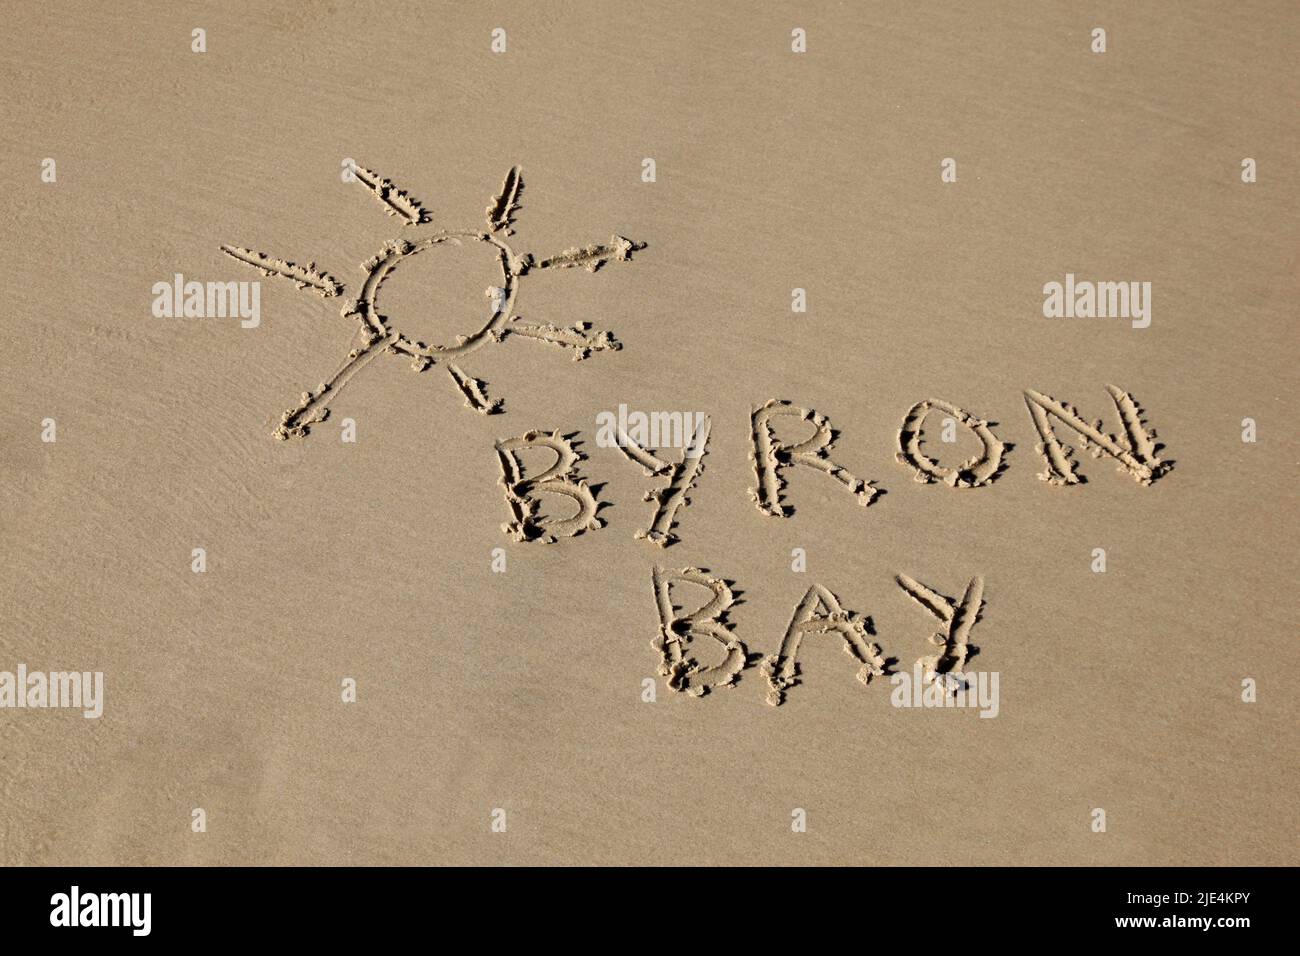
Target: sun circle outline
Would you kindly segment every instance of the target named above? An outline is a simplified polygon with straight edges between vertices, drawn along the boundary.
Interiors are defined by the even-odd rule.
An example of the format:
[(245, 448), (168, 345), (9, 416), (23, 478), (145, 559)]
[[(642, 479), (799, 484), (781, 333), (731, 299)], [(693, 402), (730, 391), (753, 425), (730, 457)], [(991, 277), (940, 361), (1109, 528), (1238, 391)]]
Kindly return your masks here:
[[(416, 240), (402, 240), (386, 245), (380, 255), (366, 263), (367, 273), (357, 298), (346, 310), (347, 314), (359, 315), (374, 335), (384, 337), (395, 336), (390, 347), (399, 353), (432, 362), (473, 352), (490, 340), (498, 338), (511, 318), (524, 262), (503, 239), (497, 236), (475, 230), (443, 230)], [(427, 345), (400, 332), (392, 320), (378, 309), (378, 299), (381, 288), (391, 272), (402, 260), (449, 242), (459, 244), (465, 241), (481, 242), (495, 248), (503, 279), (499, 297), (488, 320), (478, 331), (466, 336), (459, 336), (456, 345)]]

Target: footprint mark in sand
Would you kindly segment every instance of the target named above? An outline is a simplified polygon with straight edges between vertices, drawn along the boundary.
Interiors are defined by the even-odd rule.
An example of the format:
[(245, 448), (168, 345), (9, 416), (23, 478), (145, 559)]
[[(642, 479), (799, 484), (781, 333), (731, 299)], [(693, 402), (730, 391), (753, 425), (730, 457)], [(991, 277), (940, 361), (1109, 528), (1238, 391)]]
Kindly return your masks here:
[[(723, 579), (711, 576), (705, 570), (691, 567), (674, 571), (655, 566), (652, 570), (653, 586), (660, 619), (660, 631), (651, 646), (662, 656), (658, 673), (666, 678), (668, 688), (699, 698), (715, 687), (734, 685), (749, 659), (745, 645), (735, 638), (726, 619), (727, 612), (736, 600), (734, 592)], [(694, 611), (683, 613), (673, 600), (672, 585), (692, 585), (711, 591), (711, 596)], [(722, 657), (717, 663), (706, 665), (700, 663), (692, 655), (697, 640), (708, 637), (721, 646)]]
[[(518, 165), (508, 172), (501, 190), (486, 210), (486, 229), (447, 230), (390, 241), (361, 267), (365, 275), (357, 296), (341, 311), (342, 317), (358, 321), (363, 337), (361, 346), (351, 349), (339, 369), (313, 391), (304, 392), (297, 406), (285, 412), (274, 435), (281, 439), (306, 436), (313, 425), (326, 420), (331, 403), (355, 373), (384, 351), (412, 359), (412, 368), (421, 372), (442, 361), (467, 406), (486, 415), (503, 410), (503, 401), (488, 397), (484, 382), (465, 373), (454, 361), (490, 342), (498, 342), (510, 335), (549, 343), (571, 351), (575, 362), (597, 352), (621, 348), (610, 332), (592, 330), (588, 322), (565, 327), (522, 320), (514, 310), (519, 281), (530, 272), (576, 267), (595, 273), (608, 262), (628, 261), (644, 244), (615, 235), (606, 243), (576, 247), (538, 261), (530, 254), (519, 254), (508, 244), (524, 183)], [(452, 345), (430, 345), (405, 336), (378, 310), (378, 296), (385, 282), (400, 261), (447, 244), (484, 243), (493, 250), (502, 271), (501, 285), (485, 291), (491, 302), (490, 316), (478, 331), (457, 337)], [(282, 276), (327, 298), (341, 294), (345, 287), (333, 276), (317, 270), (314, 263), (304, 267), (241, 247), (221, 245), (221, 252), (269, 276)], [(405, 226), (420, 227), (432, 218), (421, 203), (375, 172), (357, 165), (355, 177), (391, 215), (400, 218)]]
[[(828, 456), (837, 436), (828, 419), (814, 411), (796, 406), (787, 401), (773, 399), (754, 409), (751, 418), (753, 447), (749, 456), (755, 471), (757, 486), (749, 491), (761, 514), (778, 517), (788, 517), (794, 509), (783, 504), (781, 493), (786, 484), (781, 472), (792, 465), (805, 465), (829, 475), (841, 483), (857, 497), (860, 505), (868, 506), (880, 492), (870, 482), (855, 477)], [(777, 416), (792, 416), (814, 424), (812, 436), (796, 444), (787, 444), (776, 438), (770, 421)]]
[(760, 669), (768, 684), (767, 703), (776, 707), (784, 702), (788, 690), (799, 683), (798, 651), (803, 638), (808, 634), (835, 633), (841, 635), (845, 652), (860, 664), (856, 678), (866, 686), (875, 677), (884, 675), (888, 665), (878, 646), (867, 639), (872, 633), (870, 620), (843, 609), (834, 594), (822, 586), (814, 583), (808, 590), (795, 611), (777, 653), (764, 659)]
[[(501, 482), (513, 518), (501, 528), (515, 540), (523, 542), (538, 540), (554, 544), (559, 536), (569, 537), (604, 526), (597, 514), (598, 505), (587, 482), (576, 475), (576, 464), (583, 457), (569, 440), (558, 432), (529, 431), (522, 436), (495, 442), (502, 473)], [(575, 514), (566, 518), (542, 516), (538, 494), (557, 495), (571, 499), (576, 506)], [(555, 462), (534, 476), (528, 476), (520, 453), (527, 448), (545, 448), (555, 453)]]
[(947, 676), (941, 683), (946, 694), (955, 695), (957, 690), (966, 686), (963, 668), (979, 649), (969, 642), (969, 636), (983, 609), (983, 579), (977, 576), (969, 581), (960, 600), (948, 598), (901, 572), (896, 578), (898, 585), (917, 603), (944, 625), (944, 630), (931, 636), (929, 640), (943, 649), (937, 654), (920, 658), (925, 680), (932, 683), (940, 676)]

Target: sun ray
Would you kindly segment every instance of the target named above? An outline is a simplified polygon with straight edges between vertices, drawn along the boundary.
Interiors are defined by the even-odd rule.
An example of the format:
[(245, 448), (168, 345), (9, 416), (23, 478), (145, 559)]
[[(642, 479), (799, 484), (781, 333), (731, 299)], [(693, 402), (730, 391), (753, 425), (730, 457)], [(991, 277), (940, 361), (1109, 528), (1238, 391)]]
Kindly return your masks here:
[(582, 322), (568, 328), (562, 328), (550, 323), (542, 324), (528, 322), (515, 318), (504, 329), (509, 335), (518, 335), (574, 350), (573, 361), (579, 361), (596, 352), (621, 350), (622, 346), (609, 331), (593, 331), (590, 323)]
[(314, 261), (306, 266), (299, 266), (291, 261), (276, 259), (250, 249), (225, 245), (219, 246), (223, 253), (240, 262), (258, 270), (268, 277), (283, 277), (295, 282), (299, 289), (312, 288), (325, 299), (339, 295), (344, 289), (343, 284), (327, 273), (316, 269)]
[(367, 343), (360, 348), (352, 349), (342, 366), (325, 382), (320, 384), (315, 391), (303, 392), (299, 405), (285, 412), (275, 432), (275, 437), (282, 440), (292, 437), (304, 437), (310, 433), (311, 426), (326, 421), (329, 414), (329, 403), (358, 371), (377, 356), (391, 347), (397, 338), (396, 334), (372, 336)]
[(637, 243), (624, 237), (613, 235), (607, 243), (594, 244), (583, 247), (575, 247), (536, 263), (534, 268), (539, 269), (584, 267), (587, 271), (594, 273), (608, 261), (629, 261), (633, 252), (645, 248), (645, 243)]
[[(486, 227), (417, 232), (406, 238), (391, 240), (360, 266), (364, 276), (354, 296), (341, 311), (343, 317), (358, 323), (363, 345), (352, 348), (335, 374), (312, 391), (303, 392), (299, 404), (284, 413), (274, 435), (281, 439), (308, 436), (312, 426), (328, 419), (330, 404), (359, 370), (383, 352), (407, 358), (416, 372), (443, 363), (467, 407), (486, 415), (503, 411), (505, 401), (489, 397), (484, 382), (462, 370), (461, 357), (515, 335), (570, 350), (575, 362), (598, 352), (619, 350), (622, 346), (609, 331), (595, 330), (586, 321), (566, 327), (520, 320), (513, 311), (521, 280), (533, 271), (581, 267), (593, 273), (610, 261), (626, 261), (646, 245), (614, 234), (608, 242), (573, 248), (543, 260), (517, 253), (508, 242), (524, 185), (520, 165), (510, 168), (499, 192), (485, 211)], [(501, 277), (485, 290), (491, 310), (480, 326), (441, 344), (427, 344), (405, 335), (379, 305), (380, 289), (403, 260), (448, 245), (469, 246), (481, 243), (492, 249)], [(343, 293), (343, 284), (311, 263), (304, 267), (244, 248), (222, 245), (221, 252), (264, 274), (288, 279), (327, 298)], [(420, 202), (368, 168), (353, 165), (355, 176), (390, 213), (409, 225), (423, 225), (431, 218)]]
[(483, 414), (494, 414), (502, 411), (504, 404), (503, 399), (492, 399), (486, 394), (483, 381), (466, 374), (454, 364), (448, 363), (447, 368), (453, 381), (466, 400), (465, 405)]
[(405, 220), (404, 225), (418, 225), (430, 222), (431, 216), (418, 200), (399, 189), (388, 179), (364, 167), (354, 166), (353, 171), (357, 181), (362, 183), (386, 208), (390, 215), (396, 215)]
[(520, 166), (515, 166), (507, 173), (499, 194), (493, 198), (492, 204), (485, 209), (489, 229), (493, 234), (503, 232), (507, 236), (513, 235), (514, 217), (520, 207), (519, 198), (523, 188), (523, 183)]

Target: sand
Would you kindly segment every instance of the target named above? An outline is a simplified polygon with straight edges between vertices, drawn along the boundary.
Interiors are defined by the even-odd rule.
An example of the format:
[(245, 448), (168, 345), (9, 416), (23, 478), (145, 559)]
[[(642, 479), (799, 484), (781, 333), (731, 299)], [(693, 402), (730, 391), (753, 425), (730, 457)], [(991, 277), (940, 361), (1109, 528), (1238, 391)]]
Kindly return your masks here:
[[(295, 4), (128, 4), (92, 11), (70, 2), (15, 7), (2, 34), (6, 263), (0, 429), (0, 671), (103, 673), (102, 716), (71, 708), (0, 708), (0, 863), (24, 864), (1292, 864), (1297, 858), (1296, 698), (1287, 675), (1295, 641), (1296, 257), (1296, 5), (1285, 2), (899, 5)], [(707, 415), (705, 455), (598, 442), (598, 417), (619, 408)], [(1149, 320), (1044, 317), (1045, 284), (1149, 281)], [(894, 706), (918, 662), (997, 681), (998, 709)], [(258, 317), (158, 317), (178, 273), (184, 282), (258, 282)], [(1101, 422), (1099, 459), (1044, 404)]]

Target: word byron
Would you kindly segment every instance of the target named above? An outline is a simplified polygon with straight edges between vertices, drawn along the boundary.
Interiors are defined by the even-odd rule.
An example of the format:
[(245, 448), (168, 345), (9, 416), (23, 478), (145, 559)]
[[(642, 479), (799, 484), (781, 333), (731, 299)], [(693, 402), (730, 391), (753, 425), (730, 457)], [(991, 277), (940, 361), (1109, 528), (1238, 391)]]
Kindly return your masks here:
[[(513, 518), (502, 528), (516, 540), (551, 542), (602, 526), (593, 489), (577, 473), (577, 463), (584, 457), (561, 432), (533, 432), (496, 442), (505, 494)], [(754, 482), (749, 495), (761, 514), (788, 518), (794, 511), (784, 498), (790, 472), (804, 470), (824, 475), (852, 494), (862, 507), (871, 504), (880, 493), (874, 482), (855, 476), (830, 456), (838, 434), (825, 416), (785, 401), (772, 400), (752, 409), (750, 439)], [(1073, 405), (1027, 389), (1024, 397), (1045, 466), (1038, 478), (1053, 485), (1074, 485), (1086, 480), (1078, 471), (1073, 449), (1058, 438), (1057, 428), (1069, 429), (1085, 451), (1112, 459), (1118, 469), (1146, 487), (1170, 470), (1174, 462), (1161, 460), (1155, 431), (1148, 428), (1141, 409), (1130, 394), (1114, 386), (1106, 386), (1119, 423), (1115, 433), (1104, 432), (1102, 422), (1088, 423)], [(1008, 446), (993, 432), (990, 422), (952, 403), (934, 398), (915, 403), (905, 414), (897, 434), (896, 461), (913, 471), (915, 481), (943, 483), (955, 489), (989, 486), (1004, 469)], [(649, 476), (663, 478), (665, 482), (644, 495), (655, 506), (648, 525), (634, 535), (664, 547), (678, 540), (674, 530), (701, 473), (709, 439), (710, 419), (704, 415), (688, 448), (672, 461), (622, 433), (615, 447)], [(962, 425), (979, 441), (980, 450), (962, 463), (944, 464), (927, 453), (923, 442), (927, 420), (935, 411), (944, 416), (944, 429)], [(777, 437), (773, 422), (788, 417), (811, 425), (812, 432), (797, 442)], [(555, 460), (546, 468), (530, 473), (525, 466), (524, 451), (537, 448), (549, 449)], [(570, 498), (574, 507), (541, 509), (538, 496), (550, 494)]]

